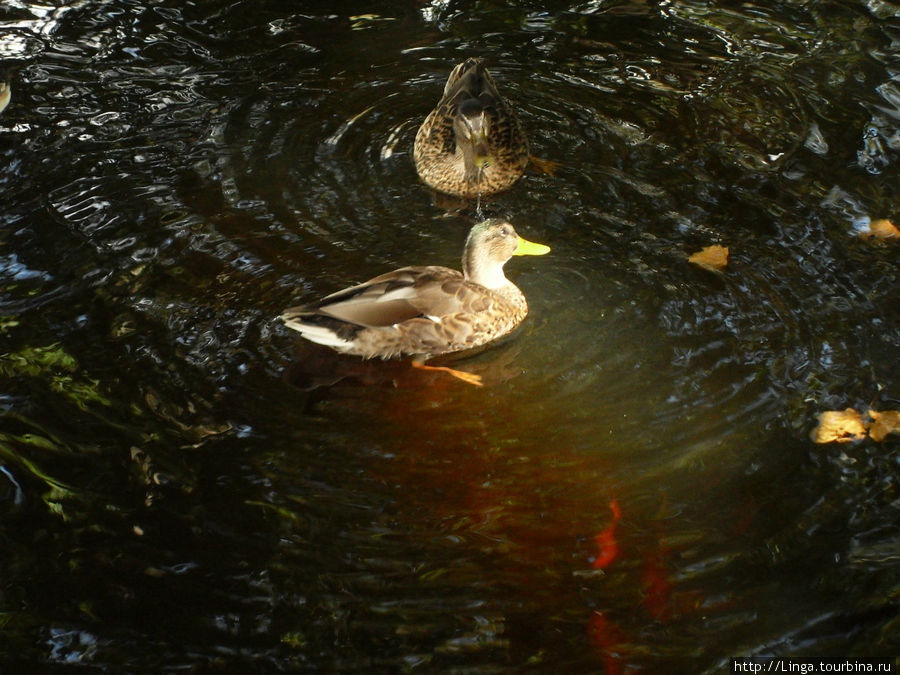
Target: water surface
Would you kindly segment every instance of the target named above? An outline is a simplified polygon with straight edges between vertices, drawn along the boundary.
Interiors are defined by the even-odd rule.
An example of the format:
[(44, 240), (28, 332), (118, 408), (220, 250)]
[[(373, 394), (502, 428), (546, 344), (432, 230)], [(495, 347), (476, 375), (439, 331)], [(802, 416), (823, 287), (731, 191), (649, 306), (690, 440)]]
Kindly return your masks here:
[[(900, 14), (883, 2), (524, 2), (343, 3), (334, 8), (295, 2), (60, 1), (47, 5), (16, 0), (0, 6), (0, 58), (12, 71), (12, 102), (0, 116), (0, 368), (6, 385), (0, 393), (1, 662), (140, 670), (555, 672), (722, 672), (736, 654), (896, 658), (900, 547), (897, 439), (817, 446), (808, 439), (818, 413), (830, 409), (899, 409), (898, 247), (858, 237), (871, 219), (898, 219)], [(279, 311), (406, 263), (456, 266), (476, 205), (447, 202), (417, 181), (411, 155), (413, 137), (457, 61), (486, 56), (495, 79), (519, 111), (536, 155), (561, 164), (554, 175), (531, 170), (510, 191), (483, 201), (484, 213), (508, 217), (525, 237), (551, 245), (551, 256), (511, 260), (507, 271), (529, 298), (530, 318), (511, 339), (451, 363), (485, 378), (482, 390), (396, 364), (328, 358), (279, 324)], [(719, 274), (690, 265), (687, 256), (712, 243), (730, 247), (730, 264)]]

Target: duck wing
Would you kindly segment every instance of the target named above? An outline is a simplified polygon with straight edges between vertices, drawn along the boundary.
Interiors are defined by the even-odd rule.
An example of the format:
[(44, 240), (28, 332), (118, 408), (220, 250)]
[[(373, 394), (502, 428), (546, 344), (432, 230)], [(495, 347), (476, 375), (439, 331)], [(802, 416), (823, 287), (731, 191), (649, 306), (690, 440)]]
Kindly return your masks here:
[(359, 326), (374, 327), (392, 326), (414, 318), (433, 318), (466, 311), (479, 311), (484, 303), (479, 304), (477, 286), (466, 281), (460, 272), (443, 267), (429, 266), (402, 268), (374, 278), (366, 282), (334, 293), (313, 304), (289, 309), (284, 312), (284, 317), (297, 317), (326, 316)]

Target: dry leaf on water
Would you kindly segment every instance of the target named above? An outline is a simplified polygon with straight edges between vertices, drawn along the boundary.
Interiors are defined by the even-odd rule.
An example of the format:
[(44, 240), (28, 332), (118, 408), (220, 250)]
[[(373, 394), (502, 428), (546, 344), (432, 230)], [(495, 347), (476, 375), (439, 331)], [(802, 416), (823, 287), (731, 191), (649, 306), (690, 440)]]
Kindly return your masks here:
[(871, 438), (877, 442), (881, 442), (885, 437), (891, 433), (900, 433), (900, 411), (875, 411), (870, 409), (867, 414), (874, 420), (869, 428), (869, 434)]
[(726, 267), (728, 262), (729, 248), (718, 245), (712, 245), (703, 248), (702, 250), (690, 256), (688, 260), (692, 263), (709, 270), (717, 271)]
[(818, 415), (819, 423), (813, 430), (810, 435), (813, 441), (821, 444), (833, 442), (844, 443), (862, 439), (866, 436), (866, 427), (859, 412), (852, 408), (848, 408), (843, 411), (824, 411)]
[(868, 434), (875, 442), (880, 442), (891, 433), (900, 433), (900, 411), (880, 411), (868, 410), (868, 416), (873, 422), (864, 421), (861, 413), (852, 408), (848, 408), (843, 411), (824, 411), (818, 415), (819, 423), (811, 432), (810, 436), (813, 441), (820, 444), (835, 442), (845, 443), (863, 439)]
[(864, 239), (873, 238), (877, 240), (882, 241), (891, 239), (894, 240), (900, 239), (900, 231), (889, 219), (878, 219), (870, 222), (867, 229), (860, 231), (859, 236)]

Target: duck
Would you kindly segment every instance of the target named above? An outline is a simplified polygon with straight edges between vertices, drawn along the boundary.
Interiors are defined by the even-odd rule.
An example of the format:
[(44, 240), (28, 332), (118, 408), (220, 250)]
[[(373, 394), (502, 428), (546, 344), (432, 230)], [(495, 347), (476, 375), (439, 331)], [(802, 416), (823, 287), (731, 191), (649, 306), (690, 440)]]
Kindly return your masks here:
[(470, 58), (455, 66), (447, 81), (442, 98), (418, 129), (414, 144), (414, 161), (418, 175), (430, 187), (440, 192), (463, 198), (474, 198), (502, 191), (512, 186), (523, 174), (530, 158), (528, 140), (514, 110), (500, 94), (482, 59)]
[(315, 302), (286, 309), (279, 317), (287, 327), (299, 332), (303, 338), (328, 347), (340, 353), (384, 360), (412, 356), (412, 367), (425, 370), (442, 371), (470, 384), (482, 386), (481, 376), (445, 367), (425, 365), (429, 358), (482, 346), (507, 335), (526, 318), (528, 307), (524, 293), (504, 275), (503, 266), (513, 256), (547, 254), (551, 248), (526, 240), (518, 235), (512, 224), (502, 218), (492, 218), (473, 225), (467, 237), (462, 258), (462, 271), (440, 266), (413, 266), (400, 268), (331, 294)]

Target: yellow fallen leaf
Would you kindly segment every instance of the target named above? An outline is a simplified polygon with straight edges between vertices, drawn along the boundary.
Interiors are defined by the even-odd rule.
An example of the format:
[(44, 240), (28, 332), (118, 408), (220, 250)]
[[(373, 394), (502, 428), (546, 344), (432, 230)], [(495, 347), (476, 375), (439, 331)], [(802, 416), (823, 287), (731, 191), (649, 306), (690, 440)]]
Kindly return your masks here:
[(810, 436), (813, 441), (820, 444), (834, 442), (844, 443), (865, 438), (866, 434), (866, 427), (859, 412), (852, 408), (848, 408), (843, 411), (824, 411), (818, 415), (819, 424), (812, 431)]
[(891, 239), (900, 239), (900, 231), (889, 219), (878, 219), (870, 222), (868, 228), (860, 232), (860, 237), (866, 239), (873, 238), (881, 241)]
[(891, 433), (900, 433), (900, 411), (888, 410), (890, 411), (875, 411), (870, 409), (867, 414), (874, 420), (869, 429), (869, 434), (871, 438), (877, 442), (881, 442), (885, 437)]
[(688, 260), (692, 263), (709, 270), (720, 270), (726, 267), (728, 262), (729, 248), (718, 245), (712, 245), (703, 248), (702, 250), (690, 256)]

